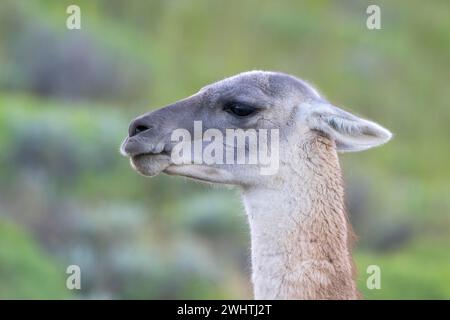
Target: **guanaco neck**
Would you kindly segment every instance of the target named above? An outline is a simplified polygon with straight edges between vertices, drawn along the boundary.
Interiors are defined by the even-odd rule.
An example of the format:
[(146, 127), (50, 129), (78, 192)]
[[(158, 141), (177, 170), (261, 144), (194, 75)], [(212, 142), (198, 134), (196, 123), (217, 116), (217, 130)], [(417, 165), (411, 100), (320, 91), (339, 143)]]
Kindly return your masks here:
[(244, 191), (243, 196), (251, 231), (252, 259), (252, 279), (254, 287), (254, 295), (256, 299), (354, 299), (358, 297), (353, 276), (353, 266), (348, 243), (350, 229), (344, 209), (344, 195), (340, 167), (334, 143), (323, 137), (316, 136), (307, 142), (301, 142), (289, 157), (290, 161), (280, 166), (280, 172), (272, 186), (248, 188)]

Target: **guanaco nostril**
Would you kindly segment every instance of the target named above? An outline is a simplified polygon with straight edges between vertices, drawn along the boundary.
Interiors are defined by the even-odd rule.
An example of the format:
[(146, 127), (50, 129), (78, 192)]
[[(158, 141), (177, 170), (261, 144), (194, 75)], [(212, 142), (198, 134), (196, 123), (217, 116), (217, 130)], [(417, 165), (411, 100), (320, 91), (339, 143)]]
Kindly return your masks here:
[(131, 125), (129, 129), (129, 136), (132, 137), (140, 133), (148, 130), (149, 128), (150, 130), (150, 126), (145, 125), (141, 124), (137, 124), (135, 123)]
[(134, 133), (135, 135), (141, 133), (139, 132), (143, 132), (149, 129), (149, 127), (142, 125), (140, 125), (136, 127)]

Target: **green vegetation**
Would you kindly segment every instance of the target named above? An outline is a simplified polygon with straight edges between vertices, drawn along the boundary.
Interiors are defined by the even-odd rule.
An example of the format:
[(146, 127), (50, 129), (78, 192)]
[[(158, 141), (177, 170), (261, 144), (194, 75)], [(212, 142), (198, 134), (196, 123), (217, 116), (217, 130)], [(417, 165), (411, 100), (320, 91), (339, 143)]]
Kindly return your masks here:
[(65, 285), (65, 269), (51, 257), (36, 246), (30, 238), (15, 226), (9, 223), (0, 222), (0, 257), (0, 277), (1, 281), (0, 292), (0, 299), (61, 299), (70, 298), (71, 296)]
[[(359, 287), (366, 299), (441, 299), (450, 297), (450, 257), (448, 249), (448, 238), (434, 238), (430, 239), (421, 239), (413, 243), (406, 248), (402, 248), (395, 252), (391, 252), (380, 254), (368, 253), (364, 253), (357, 255), (357, 264), (359, 268)], [(368, 290), (366, 284), (366, 269), (370, 264), (375, 264), (379, 266), (381, 270), (381, 290), (374, 289)]]
[[(360, 288), (367, 299), (450, 298), (450, 230), (449, 109), (450, 4), (443, 0), (430, 4), (419, 1), (379, 1), (382, 12), (382, 30), (370, 31), (365, 28), (365, 9), (370, 1), (152, 1), (130, 0), (43, 1), (24, 2), (5, 0), (0, 6), (0, 132), (0, 298), (246, 298), (250, 296), (248, 229), (239, 199), (234, 191), (218, 190), (193, 182), (165, 176), (147, 180), (131, 171), (127, 161), (117, 153), (129, 122), (134, 116), (191, 94), (209, 82), (249, 69), (279, 70), (297, 75), (316, 84), (333, 103), (379, 121), (395, 133), (394, 140), (382, 148), (362, 153), (341, 156), (347, 183), (348, 208), (359, 239), (356, 256)], [(65, 267), (77, 263), (82, 269), (82, 291), (74, 293), (65, 289)], [(82, 9), (82, 30), (70, 31), (65, 28), (66, 6), (76, 2)], [(365, 286), (367, 265), (379, 265), (382, 273), (382, 290), (368, 290)]]

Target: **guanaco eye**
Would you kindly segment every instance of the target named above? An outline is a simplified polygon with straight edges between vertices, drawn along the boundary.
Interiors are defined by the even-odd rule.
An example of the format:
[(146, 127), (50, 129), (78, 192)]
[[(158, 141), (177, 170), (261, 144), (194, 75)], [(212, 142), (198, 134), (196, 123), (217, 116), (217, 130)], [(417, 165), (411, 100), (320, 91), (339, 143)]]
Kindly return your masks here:
[(246, 117), (251, 115), (257, 112), (257, 109), (251, 106), (245, 104), (239, 103), (229, 103), (224, 107), (224, 111), (226, 111), (236, 116), (241, 117)]

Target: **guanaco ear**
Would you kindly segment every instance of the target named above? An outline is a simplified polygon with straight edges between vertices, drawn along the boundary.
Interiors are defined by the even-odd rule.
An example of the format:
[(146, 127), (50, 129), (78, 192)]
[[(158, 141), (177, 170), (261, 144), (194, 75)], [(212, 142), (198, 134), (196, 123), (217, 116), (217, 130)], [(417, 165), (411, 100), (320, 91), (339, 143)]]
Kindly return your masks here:
[(305, 111), (305, 115), (306, 121), (310, 128), (323, 132), (335, 141), (337, 150), (341, 152), (354, 152), (364, 150), (381, 145), (387, 142), (391, 139), (392, 135), (390, 131), (371, 121), (359, 117), (327, 103), (311, 104)]

